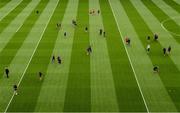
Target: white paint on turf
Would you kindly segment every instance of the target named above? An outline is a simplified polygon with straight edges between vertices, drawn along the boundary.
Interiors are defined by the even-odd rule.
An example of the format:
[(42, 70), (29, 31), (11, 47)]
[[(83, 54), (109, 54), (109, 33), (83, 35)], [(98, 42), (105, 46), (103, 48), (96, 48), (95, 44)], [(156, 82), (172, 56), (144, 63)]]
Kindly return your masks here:
[(5, 17), (13, 10), (24, 0), (13, 0), (11, 1), (7, 4), (7, 5), (0, 9), (0, 13), (1, 11), (0, 16), (0, 21)]
[(114, 11), (111, 4), (110, 0), (108, 0), (113, 14), (118, 28), (118, 30), (121, 36), (122, 41), (126, 52), (131, 66), (136, 80), (139, 90), (141, 94), (142, 98), (144, 102), (144, 104), (148, 113), (150, 113), (149, 109), (147, 105), (147, 103), (144, 97), (144, 95), (141, 89), (141, 87), (137, 78), (137, 76), (134, 68), (130, 57), (125, 44), (123, 38), (122, 34), (119, 27), (117, 23), (118, 23), (117, 20), (116, 16), (115, 15)]
[[(46, 26), (44, 28), (39, 40), (33, 52), (27, 65), (20, 79), (20, 80), (17, 85), (19, 87), (20, 84), (29, 66), (29, 64), (30, 64), (33, 57), (35, 53), (42, 38), (46, 29), (51, 18), (56, 8), (56, 7), (53, 9), (53, 11), (50, 16), (47, 23), (46, 22)], [(15, 95), (15, 92), (14, 92), (4, 112), (5, 113), (6, 113)], [(57, 0), (56, 6), (58, 5), (59, 1), (60, 0)]]
[[(34, 9), (38, 4), (41, 1), (39, 0), (32, 0), (17, 16), (17, 17), (13, 19), (15, 20), (12, 20), (8, 26), (0, 33), (0, 52), (2, 51), (9, 41), (15, 34), (15, 33), (19, 31), (19, 30), (23, 25), (25, 21)], [(4, 38), (5, 37), (7, 38)]]
[[(180, 34), (178, 34), (168, 30), (164, 25), (164, 23), (168, 22), (168, 21), (176, 19), (180, 19), (180, 17), (173, 17), (166, 19), (161, 22), (161, 26), (165, 31), (170, 33), (176, 36), (180, 36)], [(180, 27), (180, 26), (179, 25), (179, 27)]]
[[(63, 111), (65, 98), (66, 94), (66, 90), (69, 73), (70, 64), (71, 58), (72, 49), (74, 38), (74, 34), (75, 30), (74, 27), (71, 26), (71, 23), (72, 19), (76, 19), (78, 10), (79, 0), (69, 0), (67, 4), (63, 3), (63, 4), (67, 5), (65, 13), (57, 16), (59, 16), (64, 15), (62, 21), (61, 20), (62, 27), (59, 32), (56, 40), (52, 55), (56, 55), (54, 56), (60, 55), (62, 59), (64, 59), (62, 64), (60, 65), (55, 62), (52, 64), (51, 62), (48, 66), (46, 77), (43, 82), (39, 96), (37, 102), (36, 106), (35, 111), (48, 111), (49, 107), (49, 105), (54, 105), (50, 107), (53, 109), (54, 108), (58, 111)], [(62, 35), (64, 32), (65, 29), (68, 33), (68, 38), (64, 38), (64, 35)], [(54, 95), (54, 94), (59, 96), (51, 96)], [(48, 89), (49, 93), (46, 93)], [(58, 103), (59, 104), (54, 104), (54, 103)], [(54, 86), (53, 88), (50, 86)], [(65, 59), (65, 63), (64, 61)]]

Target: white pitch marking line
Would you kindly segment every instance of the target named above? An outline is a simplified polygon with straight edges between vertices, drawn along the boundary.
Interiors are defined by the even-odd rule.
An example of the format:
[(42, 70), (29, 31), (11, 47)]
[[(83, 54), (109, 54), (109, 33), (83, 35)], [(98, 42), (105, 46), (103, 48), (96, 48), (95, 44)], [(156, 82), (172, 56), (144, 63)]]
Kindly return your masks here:
[[(36, 46), (36, 47), (33, 52), (33, 54), (32, 54), (28, 63), (21, 77), (19, 83), (18, 81), (18, 86), (19, 86), (26, 72), (33, 57), (35, 53), (42, 38), (46, 29), (51, 18), (54, 13), (54, 12), (56, 8), (55, 7), (54, 10), (47, 23), (44, 29), (42, 34), (41, 35), (37, 45)], [(4, 112), (5, 113), (6, 113), (15, 95), (15, 92), (14, 92)], [(59, 0), (58, 1), (56, 6), (57, 8), (57, 6), (59, 2)]]
[(17, 33), (24, 24), (21, 24), (16, 31), (16, 33)]
[(127, 54), (129, 61), (133, 71), (137, 84), (139, 89), (144, 102), (147, 112), (150, 113), (150, 112), (145, 99), (143, 94), (139, 83), (137, 77), (137, 75), (134, 68), (131, 60), (128, 52), (125, 44), (122, 37), (123, 37), (119, 27), (117, 23), (117, 21), (116, 17), (114, 13), (114, 9), (113, 11), (110, 1), (108, 0), (112, 11), (117, 25), (119, 32), (121, 36), (122, 41)]
[[(6, 13), (5, 12), (4, 17), (3, 15), (0, 19), (0, 21), (4, 18), (12, 11), (23, 1), (21, 0), (20, 0), (18, 4), (15, 5), (17, 6), (15, 6)], [(7, 5), (8, 5), (8, 4), (7, 3)]]
[(161, 26), (165, 31), (170, 33), (176, 36), (180, 36), (180, 34), (177, 34), (168, 30), (164, 27), (164, 23), (170, 20), (171, 20), (175, 19), (180, 18), (180, 17), (174, 17), (166, 19), (161, 22)]

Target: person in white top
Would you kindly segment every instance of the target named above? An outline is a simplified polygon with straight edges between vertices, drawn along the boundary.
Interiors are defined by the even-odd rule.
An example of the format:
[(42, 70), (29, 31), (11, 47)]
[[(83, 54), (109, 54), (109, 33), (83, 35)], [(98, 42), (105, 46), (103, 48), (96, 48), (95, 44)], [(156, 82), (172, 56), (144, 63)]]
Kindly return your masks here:
[(146, 49), (147, 49), (148, 54), (150, 51), (150, 44), (148, 44)]

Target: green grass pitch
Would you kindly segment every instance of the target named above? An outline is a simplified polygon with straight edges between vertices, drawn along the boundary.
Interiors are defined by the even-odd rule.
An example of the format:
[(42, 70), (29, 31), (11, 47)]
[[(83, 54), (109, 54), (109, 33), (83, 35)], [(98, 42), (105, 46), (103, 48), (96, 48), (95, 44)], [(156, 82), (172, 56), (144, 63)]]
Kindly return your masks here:
[[(141, 112), (145, 113), (172, 112), (180, 112), (180, 0), (0, 0), (0, 113), (17, 112), (112, 112)], [(167, 49), (170, 45), (172, 49), (171, 52), (163, 54), (163, 48)], [(90, 45), (92, 49), (92, 53), (88, 56), (87, 49)], [(125, 42), (126, 38), (130, 38), (130, 46)], [(160, 72), (154, 72), (153, 69), (156, 65)], [(9, 79), (6, 75), (5, 69), (9, 69)], [(154, 41), (154, 34), (158, 34), (158, 40)], [(12, 86), (17, 85), (17, 95)], [(150, 52), (147, 52), (147, 45), (150, 45)], [(58, 64), (58, 55), (62, 62)], [(77, 26), (73, 25), (73, 19), (77, 24)], [(42, 78), (38, 75), (42, 71)], [(99, 33), (102, 28), (102, 35)], [(151, 36), (148, 41), (147, 36)], [(55, 60), (52, 60), (53, 56), (55, 56)], [(57, 24), (61, 25), (59, 28)]]

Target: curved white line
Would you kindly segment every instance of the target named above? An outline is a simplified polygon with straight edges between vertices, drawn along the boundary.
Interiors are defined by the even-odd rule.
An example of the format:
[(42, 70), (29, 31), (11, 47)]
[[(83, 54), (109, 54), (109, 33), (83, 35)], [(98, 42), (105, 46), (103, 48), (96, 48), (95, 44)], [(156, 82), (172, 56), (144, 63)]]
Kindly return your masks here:
[(180, 36), (180, 34), (178, 34), (168, 30), (168, 29), (165, 28), (164, 23), (170, 20), (171, 20), (175, 19), (180, 18), (180, 17), (170, 17), (172, 18), (168, 18), (166, 19), (161, 22), (161, 26), (165, 31), (170, 33), (176, 36)]

